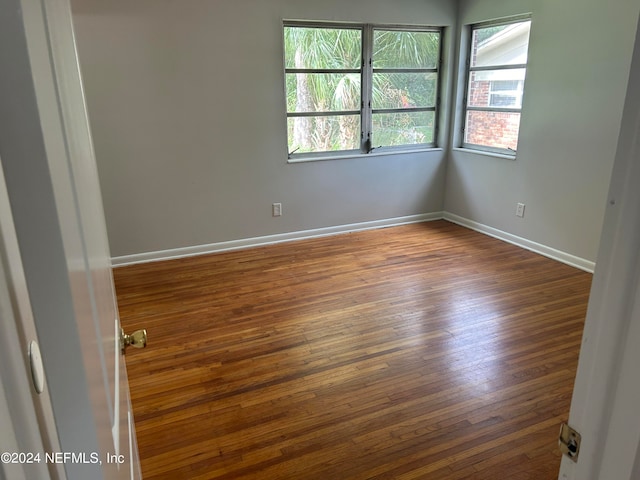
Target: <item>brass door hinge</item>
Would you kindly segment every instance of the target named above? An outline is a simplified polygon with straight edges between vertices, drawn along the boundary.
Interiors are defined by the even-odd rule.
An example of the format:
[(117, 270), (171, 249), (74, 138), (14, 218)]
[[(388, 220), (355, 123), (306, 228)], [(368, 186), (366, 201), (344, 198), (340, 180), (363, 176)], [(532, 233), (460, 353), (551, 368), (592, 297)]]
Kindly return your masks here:
[(580, 448), (581, 436), (577, 431), (570, 427), (567, 423), (563, 423), (560, 428), (559, 441), (559, 446), (562, 453), (566, 455), (575, 462), (577, 462)]

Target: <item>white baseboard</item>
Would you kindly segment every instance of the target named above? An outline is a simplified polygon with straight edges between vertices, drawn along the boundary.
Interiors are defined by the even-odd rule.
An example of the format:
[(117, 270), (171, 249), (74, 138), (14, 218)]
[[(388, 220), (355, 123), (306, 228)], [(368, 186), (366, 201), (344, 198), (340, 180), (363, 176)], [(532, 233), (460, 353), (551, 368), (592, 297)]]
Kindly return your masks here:
[(442, 217), (446, 220), (515, 245), (561, 262), (593, 274), (595, 268), (595, 262), (590, 261), (553, 248), (485, 225), (445, 211)]
[(135, 264), (182, 258), (193, 256), (248, 248), (292, 241), (367, 230), (401, 225), (406, 224), (438, 220), (443, 218), (443, 212), (432, 213), (415, 215), (329, 227), (264, 236), (189, 247), (113, 257), (112, 262), (113, 267), (117, 267)]
[(196, 246), (114, 257), (111, 264), (116, 267), (159, 261), (248, 248), (292, 241), (374, 229), (443, 219), (526, 249), (588, 272), (593, 273), (595, 266), (595, 262), (590, 261), (482, 224), (448, 212), (434, 212), (434, 213), (415, 215), (308, 230), (228, 241)]

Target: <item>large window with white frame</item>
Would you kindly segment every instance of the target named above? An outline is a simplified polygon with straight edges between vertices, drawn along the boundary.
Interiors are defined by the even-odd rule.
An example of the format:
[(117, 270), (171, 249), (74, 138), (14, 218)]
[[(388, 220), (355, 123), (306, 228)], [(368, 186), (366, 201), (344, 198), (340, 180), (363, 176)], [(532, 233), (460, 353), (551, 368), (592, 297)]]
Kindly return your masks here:
[(284, 22), (285, 83), (287, 107), (287, 127), (289, 159), (308, 158), (359, 153), (369, 153), (377, 149), (427, 148), (436, 146), (437, 134), (439, 72), (441, 55), (441, 28), (432, 28), (291, 22)]
[(531, 22), (529, 18), (519, 18), (514, 20), (481, 24), (471, 26), (470, 46), (467, 67), (467, 81), (465, 99), (465, 113), (463, 131), (463, 147), (509, 154), (517, 152), (522, 102), (527, 65), (529, 37)]

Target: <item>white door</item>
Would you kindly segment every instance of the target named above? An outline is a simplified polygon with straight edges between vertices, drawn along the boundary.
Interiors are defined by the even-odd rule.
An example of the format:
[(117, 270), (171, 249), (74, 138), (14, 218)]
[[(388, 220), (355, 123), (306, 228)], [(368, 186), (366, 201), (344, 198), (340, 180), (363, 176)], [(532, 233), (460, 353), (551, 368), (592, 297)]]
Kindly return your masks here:
[(640, 480), (640, 417), (637, 410), (640, 405), (640, 383), (637, 376), (640, 363), (640, 92), (640, 30), (637, 34), (620, 134), (612, 176), (602, 238), (594, 276), (570, 414), (569, 424), (583, 436), (577, 463), (565, 457), (562, 461), (559, 478), (565, 480)]
[(71, 479), (118, 479), (141, 478), (125, 367), (120, 348), (120, 327), (111, 271), (110, 257), (95, 161), (84, 101), (74, 42), (69, 0), (5, 0), (0, 17), (0, 156), (30, 305), (44, 363), (46, 386), (55, 423), (59, 451), (42, 452), (41, 461), (63, 466), (65, 477)]

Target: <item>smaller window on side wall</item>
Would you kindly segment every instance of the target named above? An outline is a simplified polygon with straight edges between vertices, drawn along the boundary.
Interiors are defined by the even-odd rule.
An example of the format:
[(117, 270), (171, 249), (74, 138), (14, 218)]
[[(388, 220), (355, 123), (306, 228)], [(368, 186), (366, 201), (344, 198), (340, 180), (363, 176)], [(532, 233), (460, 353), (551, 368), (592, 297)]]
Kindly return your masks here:
[(521, 17), (514, 20), (471, 25), (470, 47), (468, 55), (462, 147), (514, 155), (517, 150), (522, 103), (526, 73), (531, 19)]

